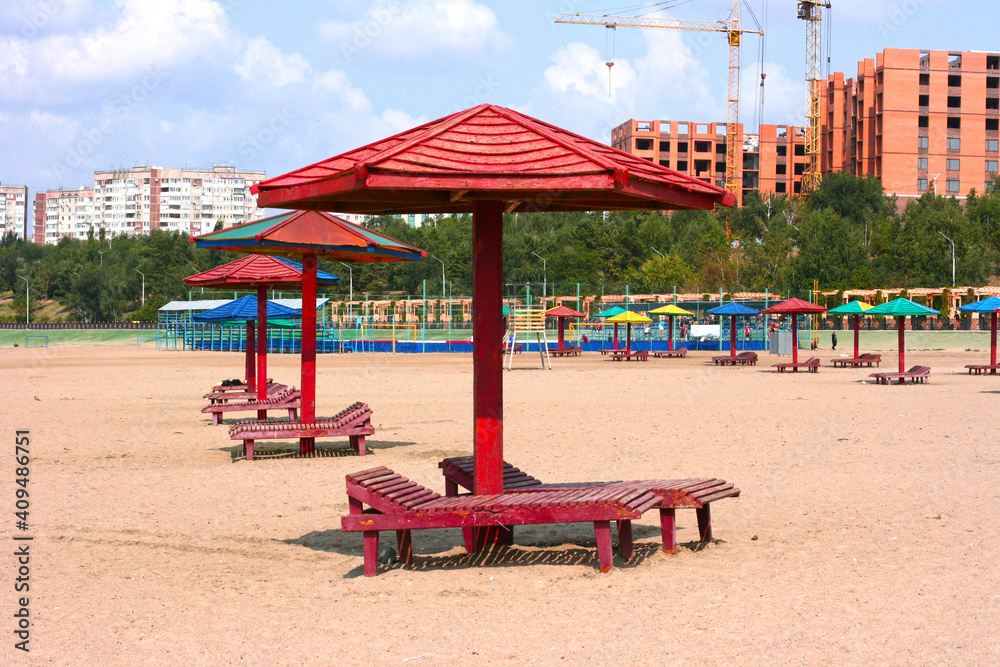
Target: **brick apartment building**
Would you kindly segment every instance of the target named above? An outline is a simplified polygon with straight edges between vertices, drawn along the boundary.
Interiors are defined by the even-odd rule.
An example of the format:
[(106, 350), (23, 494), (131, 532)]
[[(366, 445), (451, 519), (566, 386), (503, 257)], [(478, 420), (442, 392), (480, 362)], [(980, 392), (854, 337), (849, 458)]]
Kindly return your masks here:
[[(856, 78), (846, 78), (841, 72), (830, 74), (821, 91), (821, 173), (844, 171), (881, 178), (886, 193), (897, 196), (901, 204), (930, 190), (964, 199), (972, 188), (980, 192), (998, 172), (1000, 127), (1000, 54), (886, 49), (875, 58), (859, 61)], [(612, 130), (612, 146), (720, 186), (725, 183), (725, 124), (675, 121), (644, 121), (632, 119)], [(742, 145), (742, 158), (737, 165), (737, 181), (743, 185), (737, 196), (741, 205), (747, 191), (796, 195), (801, 192), (801, 178), (807, 165), (803, 127), (763, 124), (755, 135), (738, 128), (737, 136)]]
[(85, 239), (92, 228), (96, 229), (100, 226), (95, 224), (94, 211), (94, 188), (82, 187), (76, 190), (53, 190), (42, 192), (36, 192), (34, 203), (34, 217), (33, 240), (36, 244), (54, 244), (64, 237)]
[(0, 185), (0, 238), (12, 232), (18, 237), (24, 239), (28, 239), (28, 225), (29, 219), (27, 210), (28, 194), (28, 186), (18, 185)]

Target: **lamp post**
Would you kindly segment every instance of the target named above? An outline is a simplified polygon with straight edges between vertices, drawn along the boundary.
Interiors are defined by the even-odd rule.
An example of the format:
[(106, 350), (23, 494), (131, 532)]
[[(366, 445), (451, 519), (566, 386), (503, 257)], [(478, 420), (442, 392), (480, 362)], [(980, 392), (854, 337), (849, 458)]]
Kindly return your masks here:
[(665, 258), (664, 254), (659, 251), (651, 246), (650, 245), (650, 249), (654, 252), (662, 258), (660, 259), (665, 259)]
[(30, 324), (30, 284), (28, 280), (19, 274), (17, 274), (17, 277), (25, 281), (26, 285), (26, 326)]
[(546, 259), (533, 251), (530, 253), (542, 260), (543, 264), (543, 311), (546, 305), (547, 287), (547, 266)]
[(139, 273), (142, 277), (142, 306), (144, 307), (145, 302), (145, 298), (144, 279), (145, 278), (144, 273), (138, 270), (139, 269), (134, 269), (135, 272)]
[(103, 257), (104, 251), (98, 251), (98, 252), (100, 256), (100, 265), (103, 266)]
[(338, 262), (340, 263), (349, 269), (349, 283), (350, 287), (349, 306), (349, 317), (353, 315), (353, 271), (352, 266), (348, 264), (343, 262)]
[(952, 277), (951, 286), (954, 287), (955, 285), (956, 264), (955, 251), (955, 246), (954, 241), (939, 231), (939, 234), (947, 240), (951, 244), (952, 256)]

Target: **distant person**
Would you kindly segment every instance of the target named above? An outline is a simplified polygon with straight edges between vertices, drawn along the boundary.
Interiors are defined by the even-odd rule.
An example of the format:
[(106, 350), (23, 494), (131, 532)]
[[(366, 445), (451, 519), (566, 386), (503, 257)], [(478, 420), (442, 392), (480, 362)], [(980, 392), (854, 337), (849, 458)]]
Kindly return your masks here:
[(836, 332), (832, 332), (831, 336), (832, 346), (832, 350), (836, 350), (838, 339), (837, 341), (837, 337)]

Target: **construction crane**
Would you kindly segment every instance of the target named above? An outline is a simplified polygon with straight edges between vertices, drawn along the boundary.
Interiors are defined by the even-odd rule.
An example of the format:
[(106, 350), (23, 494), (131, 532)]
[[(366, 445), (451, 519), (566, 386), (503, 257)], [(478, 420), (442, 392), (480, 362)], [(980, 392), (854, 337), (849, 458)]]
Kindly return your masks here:
[(798, 2), (797, 17), (807, 22), (806, 77), (806, 123), (805, 146), (807, 161), (802, 181), (802, 192), (807, 193), (816, 188), (821, 180), (820, 155), (821, 130), (820, 122), (821, 68), (822, 34), (822, 10), (831, 7), (830, 3), (817, 0), (803, 0)]
[(727, 35), (730, 49), (728, 105), (726, 139), (726, 165), (725, 188), (736, 195), (740, 185), (737, 180), (737, 161), (741, 153), (741, 147), (737, 145), (737, 130), (739, 123), (741, 40), (742, 34), (749, 33), (763, 35), (763, 31), (742, 29), (740, 23), (740, 0), (734, 0), (729, 19), (725, 21), (708, 21), (601, 15), (563, 14), (555, 23), (602, 25), (609, 29), (615, 29), (619, 26), (628, 27), (653, 28), (721, 32)]

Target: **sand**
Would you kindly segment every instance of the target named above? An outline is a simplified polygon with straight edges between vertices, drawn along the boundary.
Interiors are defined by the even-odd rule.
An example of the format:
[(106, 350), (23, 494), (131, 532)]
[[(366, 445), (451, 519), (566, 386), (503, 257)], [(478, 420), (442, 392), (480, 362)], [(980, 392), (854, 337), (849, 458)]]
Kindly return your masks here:
[[(467, 355), (320, 355), (317, 410), (330, 414), (359, 399), (372, 405), (375, 429), (370, 456), (240, 461), (226, 432), (199, 412), (210, 385), (242, 372), (241, 354), (168, 352), (128, 347), (60, 347), (0, 350), (4, 391), (0, 497), (7, 557), (0, 559), (0, 664), (14, 664), (627, 665), (723, 664), (980, 665), (1000, 663), (1000, 464), (995, 430), (1000, 376), (968, 377), (963, 364), (982, 362), (983, 354), (957, 350), (910, 352), (907, 360), (934, 368), (928, 386), (876, 386), (864, 382), (869, 370), (822, 368), (818, 374), (778, 375), (764, 354), (761, 367), (715, 368), (703, 351), (682, 359), (616, 364), (594, 354), (553, 361), (553, 371), (540, 371), (537, 356), (520, 355), (505, 379), (505, 458), (541, 479), (554, 482), (651, 477), (718, 477), (735, 482), (744, 493), (713, 506), (716, 543), (697, 550), (694, 511), (678, 511), (680, 553), (662, 554), (656, 511), (636, 523), (637, 557), (604, 575), (597, 568), (592, 528), (586, 524), (519, 528), (515, 547), (484, 556), (465, 555), (457, 529), (416, 532), (414, 566), (383, 569), (375, 579), (362, 577), (361, 535), (341, 533), (339, 517), (347, 511), (344, 474), (382, 464), (443, 492), (438, 460), (471, 452), (471, 358)], [(13, 548), (14, 429), (31, 430), (31, 653), (14, 650)], [(270, 373), (279, 381), (298, 385), (298, 357), (271, 356)]]

